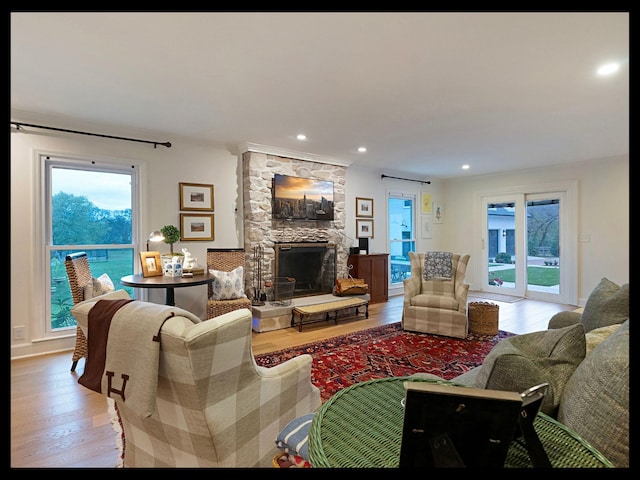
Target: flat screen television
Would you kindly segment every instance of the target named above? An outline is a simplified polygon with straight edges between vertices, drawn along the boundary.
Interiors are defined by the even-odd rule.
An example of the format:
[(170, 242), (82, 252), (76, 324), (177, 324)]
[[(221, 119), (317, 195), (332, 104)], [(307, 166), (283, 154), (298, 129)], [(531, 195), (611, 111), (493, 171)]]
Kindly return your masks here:
[(298, 177), (279, 174), (274, 174), (273, 191), (272, 214), (274, 219), (291, 220), (322, 220), (330, 221), (334, 220), (334, 186), (332, 181)]

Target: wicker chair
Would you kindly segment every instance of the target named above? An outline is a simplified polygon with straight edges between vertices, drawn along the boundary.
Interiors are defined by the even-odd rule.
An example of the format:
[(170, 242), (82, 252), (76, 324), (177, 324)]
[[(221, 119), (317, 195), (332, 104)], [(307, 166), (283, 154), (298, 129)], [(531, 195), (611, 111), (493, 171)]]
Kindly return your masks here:
[[(65, 261), (65, 266), (72, 297), (74, 305), (84, 301), (84, 287), (92, 281), (92, 275), (86, 252), (76, 252), (66, 256)], [(79, 359), (87, 356), (87, 341), (82, 329), (78, 326), (76, 332), (76, 341), (72, 359), (71, 372), (75, 371)]]
[[(240, 266), (245, 267), (245, 252), (244, 248), (228, 249), (207, 248), (207, 269), (229, 272)], [(248, 298), (242, 298), (227, 300), (212, 300), (213, 288), (213, 284), (208, 284), (207, 319), (213, 318), (232, 311), (244, 308), (251, 310), (251, 300)]]

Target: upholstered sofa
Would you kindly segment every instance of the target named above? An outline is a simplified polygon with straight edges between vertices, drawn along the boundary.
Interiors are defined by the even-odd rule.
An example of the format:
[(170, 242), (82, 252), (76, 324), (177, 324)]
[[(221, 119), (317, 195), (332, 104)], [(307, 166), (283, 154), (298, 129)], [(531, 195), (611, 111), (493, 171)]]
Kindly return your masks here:
[[(549, 389), (541, 408), (543, 412), (563, 423), (598, 450), (617, 467), (629, 467), (629, 284), (620, 286), (604, 277), (590, 295), (583, 310), (558, 313), (550, 319), (548, 330), (513, 336), (503, 340), (494, 347), (481, 365), (453, 379), (457, 383), (478, 388), (524, 392), (526, 388), (545, 382), (549, 383)], [(417, 374), (424, 377), (436, 377), (428, 374)]]

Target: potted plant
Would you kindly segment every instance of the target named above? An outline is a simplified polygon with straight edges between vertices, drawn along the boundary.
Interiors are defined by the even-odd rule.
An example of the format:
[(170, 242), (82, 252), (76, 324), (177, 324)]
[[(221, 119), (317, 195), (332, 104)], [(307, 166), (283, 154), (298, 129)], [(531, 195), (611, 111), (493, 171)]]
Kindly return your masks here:
[[(172, 225), (166, 225), (160, 229), (164, 237), (164, 242), (170, 245), (170, 252), (171, 256), (174, 256), (173, 244), (180, 240), (180, 232), (178, 228)], [(175, 253), (175, 255), (182, 255), (182, 253)]]
[[(174, 252), (173, 244), (180, 240), (181, 236), (178, 228), (172, 225), (166, 225), (160, 229), (162, 234), (163, 234), (165, 243), (169, 244), (170, 248), (170, 253), (162, 255), (163, 273), (164, 275), (175, 276), (182, 273), (182, 267), (184, 256), (183, 252)], [(179, 266), (178, 268), (173, 264), (174, 260), (175, 257)]]

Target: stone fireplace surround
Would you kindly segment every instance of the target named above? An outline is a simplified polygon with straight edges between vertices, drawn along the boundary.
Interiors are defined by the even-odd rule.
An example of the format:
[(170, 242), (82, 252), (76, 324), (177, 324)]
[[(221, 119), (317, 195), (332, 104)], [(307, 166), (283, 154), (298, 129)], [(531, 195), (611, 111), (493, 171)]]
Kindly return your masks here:
[[(345, 234), (345, 166), (298, 159), (251, 151), (243, 152), (242, 163), (244, 217), (244, 245), (246, 258), (245, 285), (250, 290), (254, 284), (256, 268), (253, 252), (255, 247), (262, 247), (263, 252), (262, 269), (262, 281), (272, 281), (275, 275), (275, 244), (282, 243), (324, 242), (335, 245), (335, 275), (331, 282), (335, 285), (335, 277), (346, 277), (349, 249), (354, 241)], [(320, 180), (328, 180), (334, 182), (334, 221), (277, 220), (272, 218), (272, 180), (275, 173)], [(278, 318), (268, 318), (268, 326), (263, 325), (269, 314), (265, 312), (266, 308), (254, 307), (254, 331), (264, 331), (290, 327), (290, 306), (286, 312), (274, 312)]]

